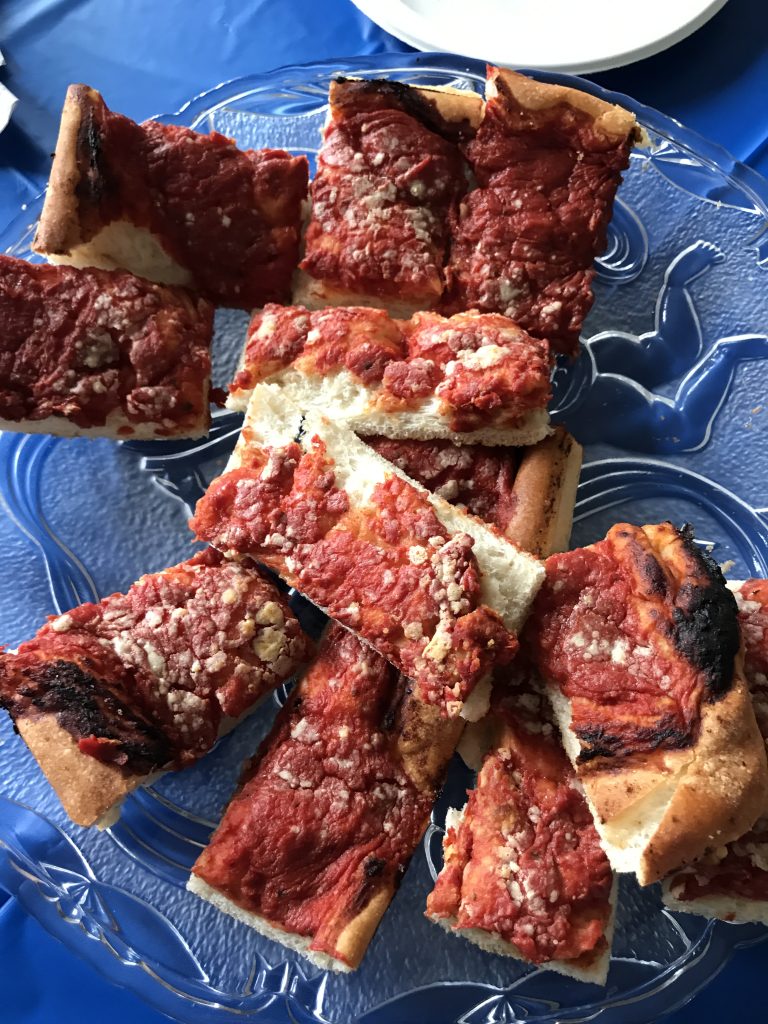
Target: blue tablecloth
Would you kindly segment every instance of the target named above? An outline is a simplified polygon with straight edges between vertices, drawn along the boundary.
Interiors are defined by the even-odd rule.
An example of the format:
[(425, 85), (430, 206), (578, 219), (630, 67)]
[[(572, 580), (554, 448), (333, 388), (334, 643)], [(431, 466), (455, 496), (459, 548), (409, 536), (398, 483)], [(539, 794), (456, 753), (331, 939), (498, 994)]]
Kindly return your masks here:
[[(194, 94), (233, 77), (292, 63), (405, 48), (374, 25), (345, 0), (138, 0), (3, 0), (0, 16), (0, 45), (8, 62), (0, 78), (21, 99), (10, 126), (0, 137), (0, 224), (10, 219), (44, 184), (55, 139), (61, 101), (68, 82), (84, 81), (100, 89), (112, 107), (137, 119), (176, 109)], [(631, 66), (593, 76), (598, 82), (660, 109), (721, 144), (739, 158), (768, 175), (768, 6), (756, 0), (732, 0), (706, 27), (665, 53)], [(47, 935), (9, 899), (0, 909), (0, 1020), (5, 1024), (60, 1024), (108, 1018), (111, 1024), (159, 1024), (164, 1019), (126, 991), (114, 989)], [(685, 1010), (670, 1018), (671, 1024), (712, 1024), (735, 1018), (748, 1022), (765, 1019), (761, 982), (766, 946), (738, 954), (714, 983)], [(12, 599), (7, 589), (0, 600)], [(642, 2), (634, 15), (642, 17)]]

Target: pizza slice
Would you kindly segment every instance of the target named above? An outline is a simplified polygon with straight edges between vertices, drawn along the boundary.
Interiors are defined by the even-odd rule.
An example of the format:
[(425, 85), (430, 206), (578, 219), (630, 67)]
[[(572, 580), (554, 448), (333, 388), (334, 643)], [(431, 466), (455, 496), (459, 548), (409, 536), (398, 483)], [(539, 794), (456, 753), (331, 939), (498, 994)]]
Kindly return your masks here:
[(489, 68), (484, 115), (475, 135), (463, 147), (478, 185), (462, 201), (452, 227), (446, 294), (441, 308), (450, 312), (472, 308), (506, 314), (532, 335), (548, 339), (556, 351), (576, 354), (581, 324), (592, 303), (593, 259), (603, 251), (615, 193), (638, 131), (632, 113), (571, 87), (542, 83), (506, 69)]
[(209, 542), (230, 557), (251, 557), (267, 565), (331, 616), (361, 636), (416, 684), (420, 698), (439, 704), (447, 715), (459, 715), (476, 685), (487, 678), (492, 663), (509, 661), (517, 649), (516, 636), (544, 574), (540, 563), (481, 522), (413, 483), (349, 431), (310, 409), (305, 416), (275, 388), (264, 383), (255, 389), (239, 442), (223, 475), (214, 480), (199, 503), (190, 524), (198, 539)]
[(615, 887), (611, 868), (595, 829), (589, 807), (557, 735), (546, 699), (517, 665), (496, 679), (490, 716), (478, 725), (483, 738), (471, 737), (480, 763), (477, 781), (462, 812), (449, 811), (444, 842), (444, 865), (427, 900), (426, 916), (450, 932), (494, 953), (509, 956), (588, 982), (604, 985), (608, 968), (615, 907)]
[(434, 705), (422, 703), (410, 683), (376, 652), (336, 624), (330, 624), (316, 660), (303, 677), (250, 765), (210, 842), (193, 867), (188, 889), (266, 936), (296, 950), (320, 967), (346, 972), (357, 967), (423, 833), (463, 723), (443, 718)]
[(213, 307), (180, 288), (161, 286), (124, 272), (37, 265), (0, 254), (0, 429), (32, 433), (129, 438), (201, 437), (209, 431), (210, 350), (213, 327)]
[(379, 454), (426, 488), (495, 527), (518, 547), (540, 558), (568, 548), (583, 448), (560, 426), (552, 435), (532, 446), (521, 448), (456, 445), (449, 441), (394, 440), (379, 436), (363, 436), (363, 440)]
[(758, 730), (742, 668), (735, 601), (715, 563), (695, 545), (689, 527), (679, 531), (669, 523), (641, 527), (618, 523), (598, 544), (548, 558), (546, 578), (526, 627), (525, 643), (552, 700), (565, 747), (583, 785), (608, 857), (616, 871), (634, 873), (645, 885), (702, 856), (710, 846), (725, 844), (747, 832), (764, 809), (768, 776), (765, 746)]
[(114, 594), (97, 604), (87, 603), (52, 619), (15, 652), (0, 653), (0, 704), (9, 714), (75, 824), (106, 826), (118, 816), (121, 799), (161, 771), (185, 766), (197, 760), (265, 694), (291, 676), (309, 656), (311, 646), (282, 594), (251, 564), (229, 562), (211, 548), (170, 569), (143, 577), (124, 594)]
[[(736, 922), (760, 922), (768, 925), (768, 798), (762, 815), (747, 833), (731, 843), (713, 848), (699, 861), (663, 880), (664, 903), (673, 909)], [(759, 579), (728, 583), (735, 596), (739, 612), (739, 621), (745, 650), (744, 673), (750, 690), (757, 723), (764, 742), (768, 745), (768, 581)]]
[(443, 268), (448, 240), (449, 214), (467, 188), (466, 164), (456, 143), (470, 134), (479, 121), (483, 100), (475, 93), (446, 88), (412, 88), (398, 82), (339, 79), (331, 84), (329, 117), (311, 188), (312, 211), (305, 237), (305, 252), (294, 293), (294, 302), (318, 309), (328, 305), (368, 305), (384, 307), (394, 316), (409, 317), (413, 312), (435, 306), (443, 290)]
[(419, 312), (408, 321), (394, 320), (383, 310), (362, 307), (334, 308), (311, 312), (302, 307), (269, 306), (255, 315), (250, 325), (241, 365), (230, 390), (229, 407), (244, 410), (256, 383), (266, 381), (279, 387), (290, 401), (304, 409), (313, 405), (358, 432), (379, 433), (398, 438), (453, 438), (457, 443), (532, 444), (549, 433), (547, 406), (550, 395), (550, 368), (548, 343), (530, 337), (507, 318), (494, 314), (461, 313), (447, 319), (435, 313)]
[(154, 281), (188, 286), (216, 304), (250, 310), (269, 301), (285, 301), (290, 295), (292, 276), (298, 261), (302, 211), (308, 188), (308, 161), (281, 150), (240, 151), (231, 140), (216, 132), (202, 135), (188, 128), (151, 121), (140, 124), (109, 110), (98, 92), (83, 85), (71, 85), (66, 96), (48, 190), (33, 248), (56, 263), (126, 269)]

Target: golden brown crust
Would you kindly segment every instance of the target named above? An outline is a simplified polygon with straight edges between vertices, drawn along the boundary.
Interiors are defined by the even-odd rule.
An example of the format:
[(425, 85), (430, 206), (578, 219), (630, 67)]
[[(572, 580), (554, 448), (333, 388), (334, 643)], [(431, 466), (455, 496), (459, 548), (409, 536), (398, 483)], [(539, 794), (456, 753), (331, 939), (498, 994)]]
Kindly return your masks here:
[[(611, 758), (598, 754), (577, 767), (603, 837), (614, 849), (612, 857), (628, 856), (622, 870), (631, 862), (641, 884), (649, 884), (676, 868), (701, 856), (709, 846), (721, 846), (745, 833), (765, 810), (768, 781), (765, 747), (756, 722), (749, 692), (743, 673), (743, 653), (733, 656), (739, 643), (734, 605), (717, 568), (695, 547), (688, 532), (676, 530), (670, 522), (637, 528), (621, 524), (614, 526), (602, 543), (632, 576), (632, 590), (638, 601), (636, 611), (653, 635), (657, 648), (669, 660), (682, 661), (703, 677), (698, 725), (691, 745), (624, 755), (620, 767), (613, 767)], [(560, 724), (568, 740), (559, 690), (552, 693), (556, 706), (561, 705)], [(574, 756), (573, 739), (571, 732), (570, 753)]]
[(765, 746), (755, 721), (749, 690), (743, 674), (743, 658), (739, 655), (732, 688), (721, 700), (703, 705), (698, 741), (693, 750), (694, 757), (681, 778), (656, 832), (646, 847), (638, 874), (642, 885), (659, 879), (668, 872), (697, 858), (711, 845), (721, 846), (742, 836), (765, 810), (768, 791), (768, 775)]
[(513, 491), (517, 500), (514, 516), (504, 534), (519, 547), (539, 557), (546, 557), (553, 553), (565, 550), (569, 544), (575, 499), (582, 459), (583, 449), (563, 427), (558, 427), (551, 436), (526, 449), (514, 480)]
[(606, 136), (624, 139), (637, 128), (634, 114), (617, 105), (611, 104), (586, 92), (569, 87), (550, 83), (543, 83), (508, 69), (489, 67), (486, 96), (490, 100), (499, 95), (499, 82), (504, 91), (510, 93), (521, 106), (531, 110), (539, 110), (564, 104), (586, 113), (594, 122), (594, 130)]
[(436, 791), (441, 787), (447, 764), (455, 749), (466, 723), (460, 718), (446, 719), (437, 706), (427, 704), (409, 696), (403, 701), (398, 728), (397, 750), (402, 759), (402, 765), (407, 774), (417, 787), (423, 792)]
[(303, 306), (310, 310), (320, 310), (330, 306), (358, 306), (384, 309), (394, 319), (409, 319), (417, 312), (422, 311), (435, 304), (439, 296), (430, 295), (429, 300), (412, 299), (407, 301), (393, 298), (389, 298), (341, 289), (319, 279), (314, 278), (306, 272), (299, 269), (294, 273), (292, 300), (293, 304)]
[(72, 736), (56, 722), (56, 715), (41, 715), (33, 717), (23, 717), (17, 720), (16, 727), (58, 796), (67, 814), (76, 824), (87, 827), (96, 823), (126, 796), (145, 782), (148, 776), (126, 773), (116, 766), (107, 764), (81, 752)]
[(33, 250), (42, 254), (67, 255), (82, 242), (77, 194), (80, 175), (78, 155), (81, 126), (91, 112), (99, 106), (103, 106), (103, 100), (98, 92), (82, 84), (69, 85), (65, 99), (50, 177), (40, 220), (32, 246)]
[(438, 118), (450, 124), (459, 125), (465, 123), (468, 130), (476, 130), (482, 119), (484, 108), (483, 96), (473, 91), (447, 86), (413, 86), (389, 80), (368, 80), (345, 77), (331, 81), (329, 89), (329, 99), (331, 110), (341, 107), (349, 94), (360, 88), (360, 82), (365, 82), (372, 91), (385, 91), (406, 110), (410, 105), (411, 98), (416, 101), (411, 112), (418, 116), (420, 106), (424, 109), (424, 115), (421, 119), (429, 124), (431, 107)]
[(336, 942), (336, 955), (352, 969), (358, 967), (377, 928), (395, 893), (395, 884), (391, 881), (387, 881), (374, 893), (365, 906), (341, 931)]

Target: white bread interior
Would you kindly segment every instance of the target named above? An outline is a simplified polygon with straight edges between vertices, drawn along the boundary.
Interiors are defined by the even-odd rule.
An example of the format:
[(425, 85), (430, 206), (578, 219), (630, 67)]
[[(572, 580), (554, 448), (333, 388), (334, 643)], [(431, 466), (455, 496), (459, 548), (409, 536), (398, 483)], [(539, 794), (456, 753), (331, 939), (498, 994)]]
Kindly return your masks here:
[[(439, 397), (433, 395), (421, 401), (419, 407), (406, 410), (379, 410), (371, 404), (376, 394), (345, 368), (326, 374), (305, 374), (291, 366), (280, 371), (266, 381), (284, 393), (286, 400), (305, 410), (315, 408), (333, 416), (335, 421), (344, 423), (351, 429), (362, 434), (375, 434), (397, 439), (448, 439), (457, 444), (475, 444), (517, 446), (532, 445), (546, 437), (551, 431), (547, 409), (532, 410), (518, 426), (507, 426), (502, 422), (471, 431), (459, 432), (452, 430), (449, 419), (441, 410)], [(244, 391), (231, 394), (226, 405), (238, 411), (245, 411), (248, 405), (249, 392)]]
[(768, 901), (752, 900), (734, 896), (710, 895), (691, 900), (678, 900), (672, 894), (671, 880), (667, 877), (662, 884), (662, 899), (665, 906), (672, 910), (735, 923), (757, 923), (768, 925)]
[(243, 908), (212, 887), (197, 875), (191, 874), (186, 886), (187, 890), (269, 939), (297, 952), (321, 969), (348, 973), (352, 969), (346, 964), (325, 953), (308, 949), (313, 938), (289, 932), (269, 922), (261, 916)]
[[(346, 491), (355, 505), (359, 507), (369, 504), (374, 487), (394, 474), (405, 480), (428, 500), (441, 524), (451, 534), (466, 533), (475, 540), (473, 551), (481, 571), (481, 600), (499, 614), (508, 629), (518, 633), (525, 620), (531, 604), (544, 579), (544, 568), (539, 560), (518, 548), (480, 520), (460, 510), (426, 489), (376, 453), (345, 426), (340, 426), (323, 417), (317, 409), (310, 409), (304, 416), (300, 409), (286, 401), (284, 393), (273, 385), (261, 384), (254, 391), (244, 424), (258, 441), (268, 446), (282, 447), (294, 440), (302, 430), (301, 443), (306, 447), (313, 436), (321, 437), (334, 464), (337, 486)], [(242, 436), (227, 466), (228, 470), (240, 466), (240, 455), (247, 443)]]
[(50, 263), (81, 267), (94, 267), (108, 270), (123, 269), (155, 282), (172, 285), (192, 286), (193, 282), (191, 273), (175, 261), (167, 252), (154, 234), (125, 220), (116, 220), (101, 228), (93, 238), (86, 242), (80, 242), (64, 254), (45, 253)]
[[(614, 870), (620, 873), (637, 874), (640, 870), (644, 851), (658, 830), (668, 806), (679, 784), (681, 773), (669, 776), (659, 775), (659, 785), (636, 802), (622, 815), (607, 822), (602, 821), (590, 799), (588, 791), (580, 785), (588, 804), (603, 847)], [(558, 686), (547, 686), (547, 694), (552, 706), (554, 718), (558, 726), (565, 751), (575, 768), (581, 748), (579, 742), (570, 726), (572, 717), (570, 702), (561, 692)]]

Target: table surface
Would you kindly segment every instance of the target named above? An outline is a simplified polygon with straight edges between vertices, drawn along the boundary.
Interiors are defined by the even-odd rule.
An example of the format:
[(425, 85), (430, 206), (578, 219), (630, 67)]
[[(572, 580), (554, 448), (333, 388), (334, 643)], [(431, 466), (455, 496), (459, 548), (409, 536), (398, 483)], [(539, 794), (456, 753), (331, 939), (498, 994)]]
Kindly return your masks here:
[[(0, 136), (0, 224), (12, 219), (21, 205), (39, 193), (47, 176), (64, 90), (71, 81), (84, 81), (101, 90), (111, 107), (137, 119), (175, 110), (193, 95), (231, 78), (284, 65), (341, 56), (408, 49), (359, 13), (347, 0), (160, 0), (3, 0), (0, 16), (0, 44), (7, 63), (0, 78), (20, 99), (10, 126)], [(737, 157), (768, 176), (768, 5), (756, 0), (730, 0), (722, 11), (694, 35), (664, 53), (627, 67), (589, 77), (661, 110), (724, 146)], [(48, 935), (9, 898), (0, 908), (0, 977), (3, 1024), (67, 1024), (108, 1014), (111, 1024), (157, 1024), (168, 1019), (149, 1009), (128, 991), (113, 988)], [(706, 991), (668, 1020), (672, 1024), (712, 1024), (731, 1019), (735, 1002), (742, 1022), (765, 1019), (760, 982), (767, 946), (738, 953)]]

